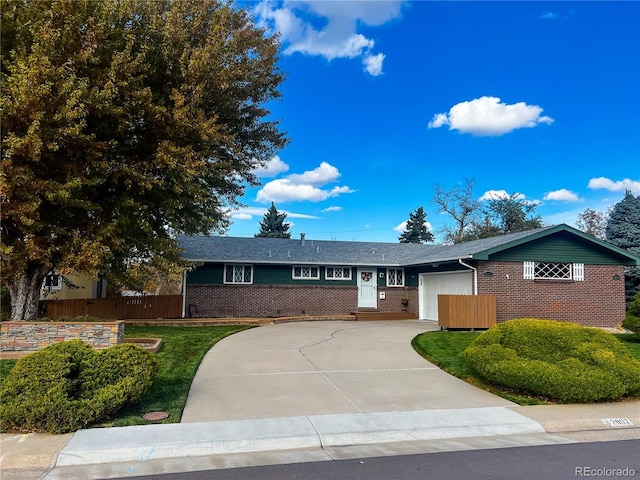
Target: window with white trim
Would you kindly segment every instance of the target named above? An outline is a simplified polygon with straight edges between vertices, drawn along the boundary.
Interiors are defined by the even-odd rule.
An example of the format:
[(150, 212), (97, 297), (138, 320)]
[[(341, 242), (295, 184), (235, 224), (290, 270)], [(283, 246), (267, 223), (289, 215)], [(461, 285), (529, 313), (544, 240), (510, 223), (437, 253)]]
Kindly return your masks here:
[(404, 286), (404, 269), (397, 269), (387, 268), (387, 286), (390, 287), (396, 286), (400, 287)]
[(61, 275), (55, 274), (48, 274), (44, 280), (43, 287), (49, 290), (61, 290), (62, 286), (62, 279)]
[(292, 278), (295, 279), (319, 280), (320, 276), (320, 271), (319, 267), (315, 266), (292, 266)]
[(351, 280), (352, 276), (352, 271), (351, 267), (339, 267), (329, 266), (325, 268), (325, 279), (330, 280)]
[(554, 262), (524, 262), (524, 271), (523, 278), (526, 280), (563, 280), (584, 281), (584, 264), (580, 263)]
[(252, 265), (236, 264), (226, 264), (225, 267), (224, 284), (253, 284), (253, 269)]

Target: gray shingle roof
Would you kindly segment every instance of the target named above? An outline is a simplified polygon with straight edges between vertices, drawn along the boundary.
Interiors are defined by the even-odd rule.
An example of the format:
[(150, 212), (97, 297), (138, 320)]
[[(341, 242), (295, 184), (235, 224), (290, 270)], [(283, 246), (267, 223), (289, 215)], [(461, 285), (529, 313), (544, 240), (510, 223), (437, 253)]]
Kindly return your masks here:
[(537, 229), (453, 245), (408, 244), (396, 243), (338, 241), (287, 239), (211, 236), (177, 236), (179, 244), (184, 251), (183, 257), (190, 261), (213, 262), (339, 265), (360, 266), (407, 266), (469, 258), (479, 253), (531, 237), (535, 237), (554, 227), (545, 227)]

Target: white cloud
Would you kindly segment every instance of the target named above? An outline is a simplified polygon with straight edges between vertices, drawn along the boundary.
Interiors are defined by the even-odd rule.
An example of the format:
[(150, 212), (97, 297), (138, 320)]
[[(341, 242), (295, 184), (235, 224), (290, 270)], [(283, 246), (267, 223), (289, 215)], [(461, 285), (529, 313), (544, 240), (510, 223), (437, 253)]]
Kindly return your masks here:
[[(263, 207), (244, 207), (233, 211), (229, 212), (229, 216), (234, 220), (250, 220), (256, 217), (263, 217), (266, 212), (267, 212), (267, 208)], [(304, 214), (278, 209), (279, 213), (286, 213), (288, 218), (317, 219), (321, 217), (305, 214)]]
[(303, 174), (292, 174), (287, 177), (287, 179), (290, 183), (298, 185), (303, 184), (308, 184), (314, 186), (322, 186), (337, 180), (341, 175), (337, 168), (328, 163), (323, 161), (320, 166), (312, 170), (304, 172)]
[(576, 202), (580, 200), (577, 194), (565, 188), (549, 192), (544, 195), (544, 200), (561, 201), (570, 202)]
[(231, 218), (235, 220), (251, 220), (254, 216), (248, 213), (237, 212), (231, 214)]
[(317, 202), (338, 196), (345, 193), (352, 193), (355, 191), (347, 186), (335, 186), (330, 189), (325, 189), (319, 188), (331, 183), (336, 182), (341, 175), (337, 168), (326, 162), (322, 162), (320, 166), (312, 170), (307, 171), (301, 174), (292, 174), (282, 179), (277, 179), (267, 183), (257, 194), (257, 201), (268, 203), (268, 202), (297, 201), (308, 201)]
[[(373, 76), (381, 75), (384, 54), (371, 54), (376, 42), (357, 31), (360, 26), (376, 27), (400, 16), (404, 0), (377, 1), (373, 2), (353, 1), (285, 1), (280, 8), (265, 0), (260, 3), (253, 9), (259, 25), (273, 30), (278, 33), (284, 46), (285, 55), (300, 53), (307, 55), (318, 55), (330, 60), (337, 58), (351, 58), (362, 57), (365, 71)], [(316, 27), (319, 23), (323, 27)]]
[(566, 19), (576, 15), (576, 9), (572, 9), (567, 12), (563, 14), (555, 12), (549, 11), (544, 12), (540, 15), (540, 19), (547, 20), (553, 20)]
[(483, 201), (501, 199), (509, 198), (510, 194), (505, 190), (487, 190), (479, 199), (479, 201)]
[(547, 11), (540, 15), (540, 18), (543, 19), (558, 19), (559, 17), (559, 15), (557, 13), (549, 11)]
[(255, 175), (261, 178), (270, 177), (274, 177), (281, 173), (289, 170), (289, 165), (282, 161), (278, 156), (274, 156), (265, 166), (254, 169), (253, 172)]
[(439, 113), (434, 115), (427, 127), (432, 128), (438, 128), (444, 125), (449, 125), (449, 130), (456, 130), (462, 133), (469, 133), (475, 136), (499, 136), (520, 128), (532, 128), (543, 123), (550, 124), (554, 121), (551, 117), (541, 115), (543, 109), (536, 105), (528, 105), (523, 102), (512, 104), (506, 104), (501, 102), (500, 98), (484, 96), (473, 100), (461, 102), (453, 106), (448, 113)]
[(378, 76), (382, 74), (382, 64), (386, 55), (380, 53), (376, 55), (369, 55), (364, 58), (363, 62), (365, 69), (370, 75), (374, 76)]
[(342, 207), (338, 206), (332, 206), (322, 210), (323, 213), (328, 212), (333, 212), (342, 211)]
[[(397, 226), (392, 229), (400, 233), (403, 233), (407, 231), (407, 221), (406, 220)], [(432, 230), (432, 226), (430, 222), (426, 221), (424, 223), (428, 230)]]
[(605, 177), (591, 178), (588, 184), (588, 188), (593, 189), (603, 189), (611, 191), (620, 191), (631, 190), (633, 194), (640, 195), (640, 181), (632, 180), (628, 178), (618, 181), (614, 181)]

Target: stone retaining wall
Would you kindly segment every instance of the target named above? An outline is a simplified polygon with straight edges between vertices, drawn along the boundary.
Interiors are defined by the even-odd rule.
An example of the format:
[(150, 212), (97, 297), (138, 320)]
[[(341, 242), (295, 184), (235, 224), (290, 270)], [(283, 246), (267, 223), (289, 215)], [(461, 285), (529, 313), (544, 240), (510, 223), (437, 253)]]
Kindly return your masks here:
[(35, 322), (20, 322), (0, 322), (0, 351), (6, 352), (36, 351), (52, 344), (75, 339), (80, 339), (97, 349), (105, 348), (119, 344), (124, 341), (124, 321), (92, 323)]

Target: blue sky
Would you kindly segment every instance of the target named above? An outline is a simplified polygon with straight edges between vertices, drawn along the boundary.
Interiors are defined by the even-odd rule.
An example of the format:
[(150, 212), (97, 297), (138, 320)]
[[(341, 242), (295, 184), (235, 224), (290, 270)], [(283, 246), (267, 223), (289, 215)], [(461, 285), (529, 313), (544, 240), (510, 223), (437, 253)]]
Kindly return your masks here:
[(514, 192), (539, 205), (536, 211), (546, 224), (573, 223), (586, 208), (602, 211), (623, 198), (626, 187), (640, 194), (640, 2), (411, 2), (374, 0), (359, 2), (337, 1), (266, 2), (248, 4), (259, 24), (280, 35), (282, 42), (281, 68), (287, 72), (282, 99), (269, 106), (288, 134), (291, 143), (259, 172), (263, 185), (248, 189), (241, 201), (248, 207), (232, 212), (229, 236), (254, 236), (271, 201), (288, 216), (294, 238), (304, 231), (306, 238), (397, 242), (400, 226), (417, 207), (424, 206), (431, 229), (441, 241), (441, 229), (450, 221), (432, 202), (434, 183), (449, 189), (473, 177), (478, 200)]

